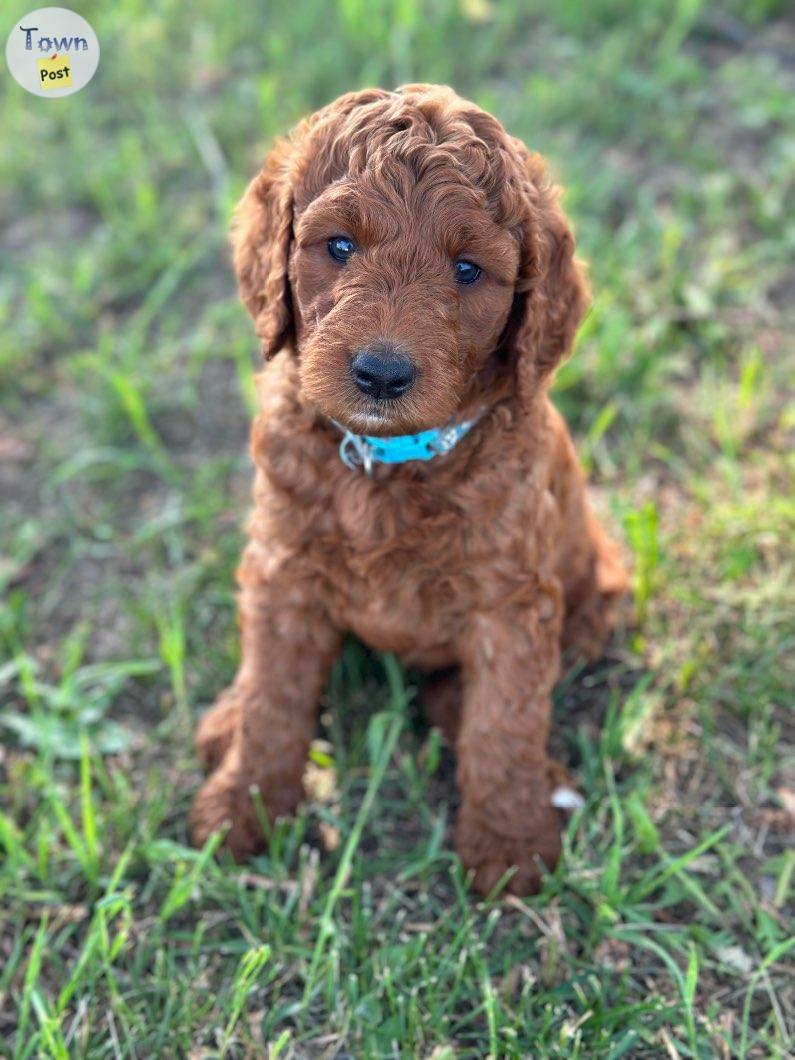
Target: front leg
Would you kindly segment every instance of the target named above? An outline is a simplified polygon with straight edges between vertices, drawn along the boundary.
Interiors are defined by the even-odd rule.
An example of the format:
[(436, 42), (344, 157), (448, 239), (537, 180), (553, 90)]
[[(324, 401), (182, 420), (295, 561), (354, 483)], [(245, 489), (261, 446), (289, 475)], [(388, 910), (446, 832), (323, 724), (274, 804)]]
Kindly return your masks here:
[(197, 794), (191, 814), (192, 837), (199, 846), (216, 830), (229, 825), (225, 844), (239, 861), (264, 846), (263, 826), (251, 791), (258, 792), (269, 821), (294, 812), (303, 795), (302, 779), (309, 746), (314, 733), (318, 703), (341, 642), (341, 634), (332, 623), (320, 601), (316, 580), (290, 578), (282, 572), (265, 580), (251, 573), (251, 565), (244, 563), (240, 573), (243, 584), (240, 602), (242, 662), (234, 684), (223, 696), (213, 715), (230, 728), (222, 741), (227, 745), (219, 764)]
[(562, 597), (555, 581), (539, 588), (533, 603), (475, 616), (462, 651), (464, 694), (462, 720), (457, 745), (457, 777), (462, 796), (456, 830), (456, 847), (466, 867), (474, 871), (474, 888), (487, 894), (511, 867), (517, 867), (506, 888), (517, 895), (537, 891), (541, 875), (540, 860), (553, 869), (561, 849), (561, 817), (552, 804), (552, 792), (561, 779), (561, 771), (547, 756), (552, 689), (559, 672)]

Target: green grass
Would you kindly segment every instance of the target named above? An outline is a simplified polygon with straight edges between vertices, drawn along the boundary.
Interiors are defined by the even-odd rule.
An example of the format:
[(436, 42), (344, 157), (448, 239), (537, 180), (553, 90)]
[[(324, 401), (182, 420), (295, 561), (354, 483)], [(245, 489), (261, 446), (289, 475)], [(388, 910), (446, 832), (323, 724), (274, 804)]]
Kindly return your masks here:
[[(103, 59), (92, 85), (69, 100), (35, 100), (4, 77), (0, 102), (0, 387), (0, 584), (0, 1055), (14, 1057), (784, 1057), (793, 1048), (792, 721), (795, 639), (792, 365), (795, 228), (795, 30), (786, 3), (601, 0), (552, 4), (461, 0), (266, 4), (118, 0), (78, 5), (99, 34)], [(555, 747), (587, 800), (568, 827), (565, 858), (534, 901), (477, 901), (449, 844), (454, 795), (451, 760), (417, 716), (414, 676), (351, 643), (332, 677), (313, 754), (314, 795), (295, 821), (276, 826), (267, 853), (241, 869), (187, 845), (186, 814), (200, 775), (190, 744), (194, 719), (235, 671), (233, 576), (251, 477), (245, 448), (256, 343), (233, 289), (224, 234), (230, 209), (274, 134), (345, 89), (410, 80), (446, 81), (493, 111), (550, 160), (562, 180), (597, 294), (576, 354), (557, 379), (555, 396), (573, 428), (600, 501), (635, 556), (635, 620), (598, 668), (569, 670), (557, 691)], [(30, 6), (12, 0), (6, 23)]]

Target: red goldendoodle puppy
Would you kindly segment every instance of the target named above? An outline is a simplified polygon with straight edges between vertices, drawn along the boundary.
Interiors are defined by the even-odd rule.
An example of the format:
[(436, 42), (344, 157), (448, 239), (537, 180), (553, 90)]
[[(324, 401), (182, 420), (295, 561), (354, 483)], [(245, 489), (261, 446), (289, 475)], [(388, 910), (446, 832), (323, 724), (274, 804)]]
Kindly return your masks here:
[(302, 795), (302, 776), (320, 697), (346, 631), (433, 674), (427, 695), (429, 715), (454, 743), (462, 801), (457, 820), (456, 847), (482, 893), (515, 865), (508, 889), (525, 894), (539, 885), (539, 858), (552, 867), (559, 855), (561, 819), (551, 797), (561, 774), (547, 754), (551, 694), (567, 644), (593, 657), (603, 643), (627, 580), (617, 550), (591, 513), (572, 441), (545, 392), (556, 366), (569, 350), (588, 298), (570, 230), (540, 158), (507, 134), (496, 119), (442, 86), (409, 85), (396, 92), (369, 90), (347, 94), (308, 119), (274, 149), (238, 207), (232, 240), (240, 290), (270, 363), (259, 379), (260, 410), (251, 435), (256, 474), (250, 536), (239, 571), (242, 662), (236, 679), (200, 724), (197, 748), (212, 772), (193, 804), (192, 825), (196, 843), (228, 823), (226, 845), (240, 859), (264, 843), (251, 792), (257, 787), (270, 818), (293, 812)]

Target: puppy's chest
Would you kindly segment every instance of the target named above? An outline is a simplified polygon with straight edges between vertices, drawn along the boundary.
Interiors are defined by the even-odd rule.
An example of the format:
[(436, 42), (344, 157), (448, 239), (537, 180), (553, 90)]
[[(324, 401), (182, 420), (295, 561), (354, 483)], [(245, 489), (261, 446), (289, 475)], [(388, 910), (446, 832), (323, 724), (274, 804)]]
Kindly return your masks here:
[(457, 535), (443, 532), (436, 538), (425, 539), (415, 529), (380, 543), (354, 535), (339, 543), (335, 562), (326, 567), (330, 596), (330, 606), (340, 624), (351, 630), (368, 645), (379, 650), (391, 651), (423, 661), (425, 656), (441, 653), (437, 665), (446, 664), (445, 650), (456, 640), (463, 617), (478, 594), (475, 567), (467, 567), (466, 544)]
[(443, 664), (446, 651), (474, 609), (492, 607), (500, 598), (517, 593), (533, 574), (528, 546), (529, 498), (507, 490), (498, 496), (486, 494), (472, 512), (471, 498), (452, 489), (445, 495), (417, 488), (344, 480), (344, 486), (330, 495), (328, 533), (319, 532), (308, 543), (319, 573), (330, 585), (331, 607), (337, 609), (339, 620), (373, 647)]

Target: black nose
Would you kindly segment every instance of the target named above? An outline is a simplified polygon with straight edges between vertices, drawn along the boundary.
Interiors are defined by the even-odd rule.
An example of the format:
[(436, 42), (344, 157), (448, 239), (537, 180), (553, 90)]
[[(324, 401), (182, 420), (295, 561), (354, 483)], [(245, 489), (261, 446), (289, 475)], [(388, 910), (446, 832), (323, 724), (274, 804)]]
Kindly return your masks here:
[(409, 358), (391, 347), (385, 345), (364, 348), (356, 353), (350, 363), (350, 371), (358, 389), (376, 400), (394, 399), (406, 393), (414, 383), (416, 374), (414, 366)]

